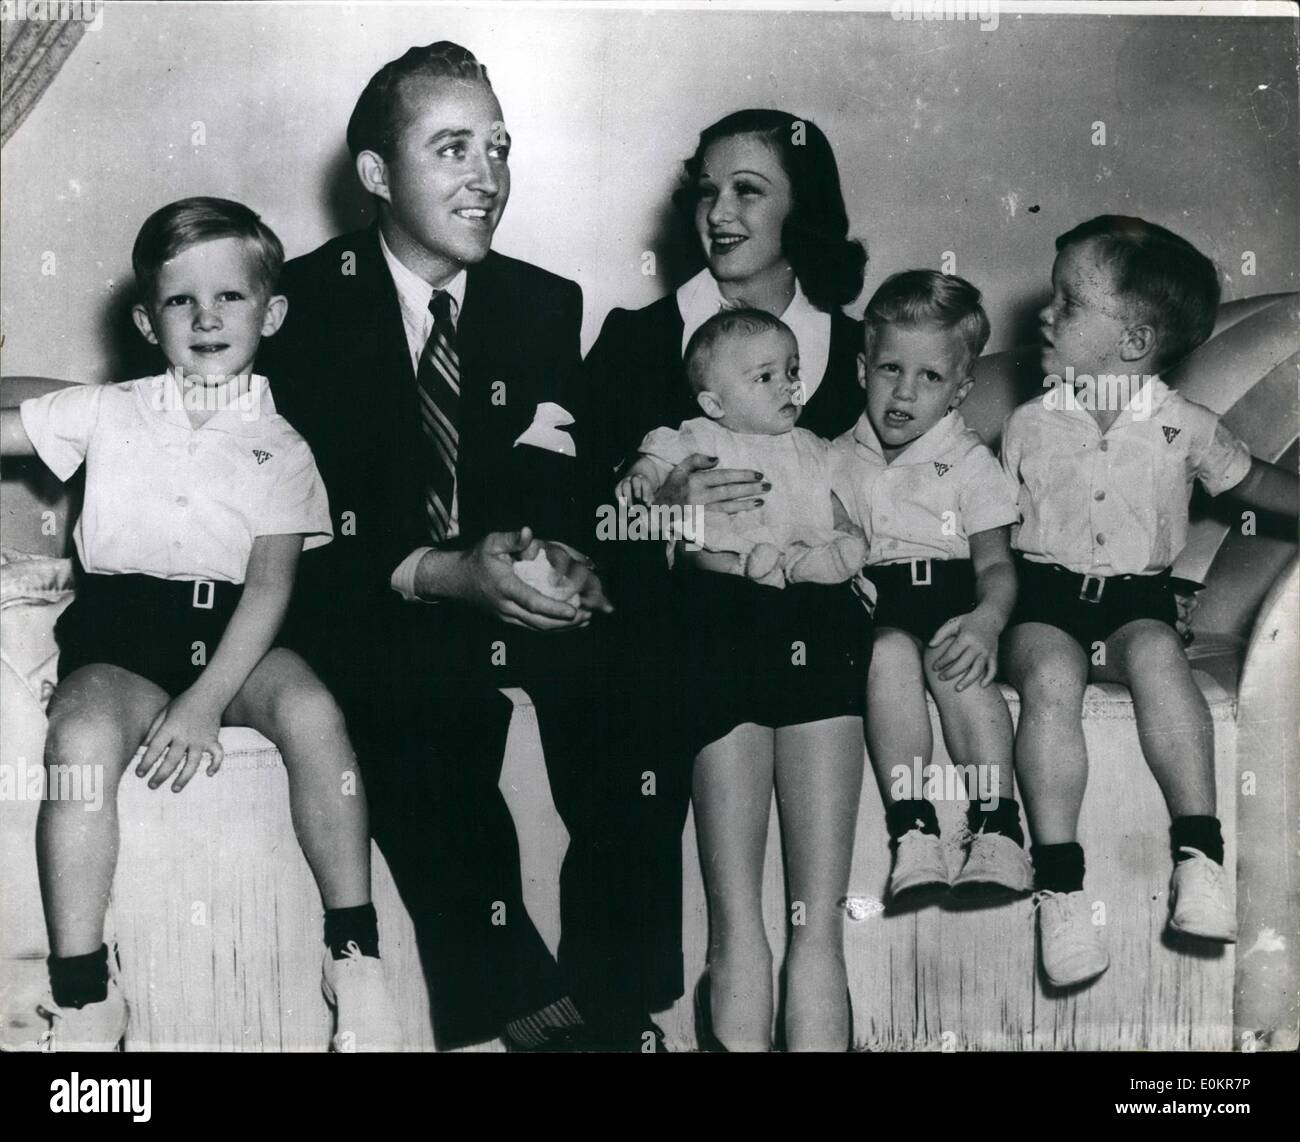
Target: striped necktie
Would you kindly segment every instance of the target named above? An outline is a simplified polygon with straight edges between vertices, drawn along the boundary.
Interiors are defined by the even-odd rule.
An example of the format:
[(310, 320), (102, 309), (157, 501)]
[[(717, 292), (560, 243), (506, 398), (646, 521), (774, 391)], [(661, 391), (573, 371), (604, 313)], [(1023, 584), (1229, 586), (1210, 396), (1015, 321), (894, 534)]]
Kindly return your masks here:
[(429, 309), (434, 319), (433, 328), (421, 354), (416, 376), (423, 433), (427, 445), (426, 462), (427, 481), (425, 496), (430, 532), (435, 541), (446, 539), (450, 535), (458, 453), (458, 429), (460, 405), (460, 370), (455, 344), (456, 330), (451, 318), (451, 297), (446, 291), (436, 290), (431, 297)]

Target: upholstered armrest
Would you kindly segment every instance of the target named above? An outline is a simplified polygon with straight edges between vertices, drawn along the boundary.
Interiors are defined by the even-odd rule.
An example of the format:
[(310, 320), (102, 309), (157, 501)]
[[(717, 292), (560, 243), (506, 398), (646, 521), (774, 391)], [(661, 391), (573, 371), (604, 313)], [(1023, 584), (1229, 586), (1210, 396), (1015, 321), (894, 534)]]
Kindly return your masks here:
[(49, 378), (35, 377), (5, 377), (0, 380), (0, 408), (15, 408), (23, 401), (30, 398), (44, 395), (62, 388), (68, 387), (71, 382)]
[[(77, 475), (64, 485), (35, 457), (5, 459), (0, 484), (0, 526), (7, 547), (53, 557), (65, 556), (71, 553), (70, 530), (80, 505), (81, 475)], [(5, 377), (0, 380), (0, 409), (16, 408), (22, 401), (67, 387), (70, 382), (42, 377)]]
[(1300, 886), (1297, 881), (1296, 823), (1300, 810), (1300, 755), (1295, 728), (1295, 694), (1300, 662), (1300, 560), (1293, 558), (1267, 594), (1247, 647), (1238, 698), (1238, 898), (1240, 938), (1234, 1001), (1234, 1033), (1237, 1046), (1293, 1050), (1300, 1044), (1297, 997), (1300, 992), (1300, 950), (1295, 939), (1296, 916), (1300, 911)]

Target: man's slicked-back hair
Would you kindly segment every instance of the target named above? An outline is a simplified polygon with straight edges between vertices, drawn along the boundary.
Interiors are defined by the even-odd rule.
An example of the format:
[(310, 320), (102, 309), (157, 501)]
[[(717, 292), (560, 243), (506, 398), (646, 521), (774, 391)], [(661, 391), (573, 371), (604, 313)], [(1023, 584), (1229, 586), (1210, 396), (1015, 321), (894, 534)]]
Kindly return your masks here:
[(684, 182), (674, 195), (674, 203), (691, 221), (699, 196), (698, 182), (706, 150), (716, 141), (737, 136), (753, 136), (759, 138), (776, 153), (791, 184), (792, 207), (783, 227), (782, 248), (806, 297), (815, 307), (828, 312), (854, 300), (861, 292), (868, 252), (860, 241), (848, 237), (849, 223), (834, 151), (824, 133), (813, 121), (774, 109), (747, 109), (731, 113), (702, 131), (694, 156), (684, 162)]
[(1083, 223), (1055, 239), (1057, 252), (1091, 240), (1111, 273), (1117, 293), (1155, 330), (1157, 341), (1155, 368), (1160, 371), (1176, 364), (1209, 338), (1215, 323), (1220, 297), (1220, 282), (1213, 262), (1183, 238), (1163, 227), (1138, 218), (1104, 214)]
[(450, 41), (441, 41), (427, 45), (410, 48), (400, 57), (386, 64), (372, 76), (357, 101), (347, 127), (347, 144), (353, 160), (363, 151), (372, 151), (387, 159), (391, 158), (403, 126), (401, 119), (401, 87), (403, 82), (411, 78), (446, 79), (480, 82), (491, 88), (487, 70), (468, 49)]
[(927, 269), (914, 269), (893, 274), (883, 282), (870, 299), (864, 312), (865, 346), (869, 360), (874, 340), (884, 325), (935, 325), (955, 331), (961, 336), (967, 350), (966, 371), (970, 370), (983, 351), (990, 334), (990, 324), (981, 303), (982, 293), (964, 278)]
[(214, 197), (191, 197), (170, 203), (150, 215), (141, 228), (132, 249), (132, 262), (140, 298), (147, 305), (153, 303), (159, 273), (163, 265), (187, 249), (199, 243), (232, 237), (245, 241), (254, 258), (259, 281), (268, 295), (274, 291), (284, 262), (284, 251), (280, 240), (255, 212), (241, 203)]
[(692, 392), (698, 393), (707, 389), (707, 368), (713, 353), (722, 341), (735, 337), (751, 337), (768, 331), (784, 331), (794, 335), (784, 322), (763, 310), (743, 307), (722, 310), (705, 321), (690, 337), (684, 353), (684, 363)]

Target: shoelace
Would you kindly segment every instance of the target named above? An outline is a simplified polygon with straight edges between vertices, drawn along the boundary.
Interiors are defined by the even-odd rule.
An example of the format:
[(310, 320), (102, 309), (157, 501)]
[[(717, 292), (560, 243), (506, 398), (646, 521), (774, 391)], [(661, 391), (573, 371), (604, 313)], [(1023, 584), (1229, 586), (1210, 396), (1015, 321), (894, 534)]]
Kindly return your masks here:
[(39, 1053), (55, 1053), (55, 1042), (56, 1038), (55, 1027), (56, 1021), (66, 1018), (64, 1011), (51, 1000), (48, 1005), (44, 1002), (38, 1003), (36, 1010), (41, 1017), (46, 1018), (50, 1021), (50, 1026), (43, 1031), (37, 1041)]
[(899, 836), (890, 842), (896, 852), (902, 844), (903, 841), (914, 834), (918, 834), (924, 836), (934, 834), (926, 834), (923, 829), (924, 821), (918, 818), (913, 823), (908, 829)]
[(922, 836), (934, 836), (937, 834), (925, 832), (925, 822), (919, 818), (914, 821), (912, 825), (899, 839), (900, 842), (906, 837), (916, 833)]
[(1210, 859), (1204, 852), (1190, 846), (1180, 846), (1178, 851), (1189, 855), (1192, 861), (1199, 865), (1203, 865), (1205, 874), (1216, 888), (1220, 886), (1225, 876), (1225, 871), (1222, 865)]
[(362, 959), (362, 953), (360, 948), (355, 940), (349, 940), (344, 948), (345, 956), (348, 960), (354, 961)]
[[(372, 971), (366, 970), (372, 965), (378, 965), (380, 961), (372, 957), (365, 957), (356, 941), (350, 939), (344, 947), (344, 957), (333, 962), (341, 967), (355, 965), (358, 971), (354, 983), (371, 985), (377, 981)], [(369, 965), (362, 962), (369, 959)]]
[(1044, 906), (1060, 899), (1062, 904), (1046, 913), (1048, 921), (1055, 931), (1070, 924), (1070, 906), (1069, 902), (1070, 892), (1054, 892), (1048, 888), (1040, 888), (1035, 894), (1030, 911), (1030, 918)]

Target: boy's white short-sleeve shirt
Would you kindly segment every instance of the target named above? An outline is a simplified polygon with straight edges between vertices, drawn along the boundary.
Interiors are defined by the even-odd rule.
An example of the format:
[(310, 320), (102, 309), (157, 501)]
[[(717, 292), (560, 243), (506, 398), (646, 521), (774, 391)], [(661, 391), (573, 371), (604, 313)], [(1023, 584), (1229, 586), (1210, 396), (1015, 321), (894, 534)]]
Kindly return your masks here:
[(254, 376), (248, 391), (197, 429), (192, 427), (174, 376), (167, 374), (118, 384), (73, 386), (21, 403), (21, 420), (37, 454), (60, 480), (66, 480), (85, 462), (87, 470), (84, 503), (73, 537), (84, 570), (104, 574), (143, 574), (163, 579), (243, 582), (254, 538), (261, 535), (304, 534), (306, 550), (330, 542), (332, 529), (326, 492), (308, 445), (276, 410), (265, 378)]
[(876, 566), (919, 559), (962, 560), (970, 558), (969, 536), (1017, 522), (1016, 490), (981, 437), (967, 426), (959, 411), (952, 410), (890, 462), (886, 462), (879, 439), (864, 412), (854, 427), (835, 440), (832, 485), (854, 523), (866, 532), (870, 548), (868, 565)]
[(1032, 561), (1057, 564), (1078, 573), (1107, 576), (1160, 573), (1172, 565), (1186, 545), (1193, 483), (1198, 478), (1213, 496), (1240, 484), (1250, 470), (1252, 458), (1247, 446), (1222, 426), (1217, 414), (1171, 390), (1159, 377), (1151, 377), (1149, 394), (1136, 393), (1104, 435), (1086, 408), (1062, 401), (1055, 391), (1020, 406), (1007, 420), (1002, 439), (1003, 465), (1019, 486), (1020, 525), (1013, 535), (1013, 546)]

